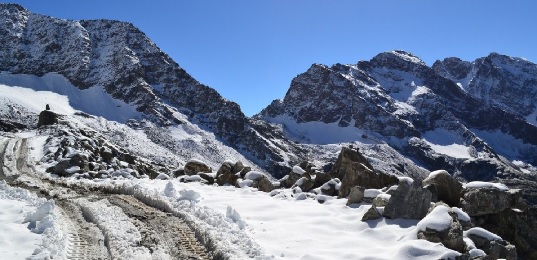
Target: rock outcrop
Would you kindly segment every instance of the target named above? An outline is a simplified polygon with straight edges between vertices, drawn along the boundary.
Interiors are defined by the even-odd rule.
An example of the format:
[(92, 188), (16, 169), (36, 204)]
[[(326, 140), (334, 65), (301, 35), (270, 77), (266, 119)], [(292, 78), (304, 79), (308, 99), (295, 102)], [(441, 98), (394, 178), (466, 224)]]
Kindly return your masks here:
[(451, 206), (457, 206), (460, 200), (463, 188), (462, 184), (451, 176), (447, 171), (443, 170), (439, 170), (431, 173), (422, 183), (423, 186), (434, 185), (436, 190), (436, 199), (445, 203)]
[(50, 125), (57, 124), (59, 120), (59, 115), (49, 110), (43, 110), (39, 115), (39, 120), (37, 126), (38, 127), (40, 127), (46, 125)]
[(406, 182), (401, 182), (389, 200), (384, 209), (383, 216), (393, 219), (397, 218), (416, 219), (421, 219), (426, 216), (430, 206), (432, 194), (429, 190), (422, 188), (421, 184), (417, 181), (416, 181), (411, 185)]

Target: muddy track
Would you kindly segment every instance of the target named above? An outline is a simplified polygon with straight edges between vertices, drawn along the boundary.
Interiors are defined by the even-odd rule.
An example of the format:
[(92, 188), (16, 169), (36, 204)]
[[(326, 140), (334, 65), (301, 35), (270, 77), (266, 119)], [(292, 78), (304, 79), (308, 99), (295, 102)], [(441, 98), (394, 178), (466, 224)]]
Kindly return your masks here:
[[(148, 249), (151, 253), (156, 250), (163, 250), (174, 259), (211, 259), (204, 246), (197, 240), (193, 231), (185, 221), (178, 217), (147, 205), (130, 195), (110, 194), (100, 190), (89, 191), (84, 186), (67, 186), (52, 180), (40, 179), (34, 173), (32, 162), (28, 162), (28, 139), (14, 139), (0, 140), (0, 162), (2, 166), (9, 160), (15, 167), (10, 168), (9, 176), (0, 168), (0, 179), (6, 180), (9, 184), (30, 190), (41, 196), (55, 200), (60, 216), (60, 221), (64, 232), (67, 236), (67, 242), (65, 246), (65, 259), (112, 259), (103, 231), (94, 223), (85, 218), (80, 206), (77, 202), (77, 198), (87, 198), (93, 200), (107, 199), (112, 205), (119, 207), (136, 227), (142, 236), (141, 245)], [(26, 175), (36, 181), (32, 184), (15, 180), (18, 175)]]
[(142, 245), (147, 248), (152, 252), (159, 247), (164, 248), (169, 255), (175, 259), (210, 259), (205, 249), (202, 245), (195, 237), (194, 233), (184, 221), (176, 217), (146, 205), (130, 195), (110, 195), (107, 199), (112, 204), (121, 208), (126, 215), (132, 219), (132, 223), (136, 226), (142, 235)]

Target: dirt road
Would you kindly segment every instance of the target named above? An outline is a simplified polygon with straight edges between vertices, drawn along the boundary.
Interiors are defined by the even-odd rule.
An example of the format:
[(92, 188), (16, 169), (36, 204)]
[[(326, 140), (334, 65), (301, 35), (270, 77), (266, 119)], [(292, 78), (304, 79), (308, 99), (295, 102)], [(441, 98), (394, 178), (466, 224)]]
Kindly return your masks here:
[[(147, 205), (130, 195), (118, 194), (110, 194), (103, 190), (89, 191), (83, 187), (60, 185), (53, 180), (39, 178), (34, 171), (33, 163), (29, 158), (28, 146), (30, 142), (27, 138), (0, 138), (0, 179), (11, 185), (27, 189), (47, 198), (55, 200), (62, 227), (68, 239), (64, 259), (128, 259), (126, 252), (141, 252), (150, 255), (152, 259), (214, 259), (202, 244), (195, 236), (193, 231), (185, 221), (179, 217)], [(114, 241), (120, 239), (123, 234), (114, 234), (115, 230), (113, 226), (116, 220), (124, 226), (132, 227), (130, 231), (140, 235), (137, 241)], [(102, 216), (101, 208), (115, 213), (109, 216)], [(131, 251), (126, 250), (125, 247), (132, 247)]]

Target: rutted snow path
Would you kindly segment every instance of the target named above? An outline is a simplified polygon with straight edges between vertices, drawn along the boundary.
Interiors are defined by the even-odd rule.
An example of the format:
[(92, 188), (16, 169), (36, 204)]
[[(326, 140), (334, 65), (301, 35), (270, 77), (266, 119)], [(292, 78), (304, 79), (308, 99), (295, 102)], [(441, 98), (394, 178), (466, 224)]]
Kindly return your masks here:
[(54, 256), (63, 259), (212, 259), (210, 255), (202, 244), (196, 238), (195, 234), (187, 223), (179, 217), (149, 206), (129, 195), (115, 194), (109, 194), (102, 190), (94, 190), (90, 191), (81, 186), (73, 186), (57, 182), (53, 179), (38, 178), (29, 159), (28, 138), (6, 138), (0, 137), (0, 180), (6, 180), (9, 185), (20, 187), (49, 198), (53, 198), (56, 204), (55, 209), (63, 235), (63, 251)]

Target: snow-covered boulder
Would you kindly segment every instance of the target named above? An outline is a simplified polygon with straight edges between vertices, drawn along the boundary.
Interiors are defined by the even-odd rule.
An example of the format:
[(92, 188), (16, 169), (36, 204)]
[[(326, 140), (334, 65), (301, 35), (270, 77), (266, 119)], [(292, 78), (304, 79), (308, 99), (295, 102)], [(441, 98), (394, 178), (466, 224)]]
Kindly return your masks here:
[(429, 190), (423, 188), (420, 183), (416, 181), (411, 186), (406, 182), (402, 182), (399, 184), (397, 189), (390, 198), (384, 209), (384, 216), (393, 219), (397, 218), (416, 219), (421, 219), (426, 216), (430, 206), (432, 194)]
[(487, 255), (493, 259), (504, 259), (513, 260), (517, 259), (517, 251), (515, 246), (504, 240), (499, 236), (482, 228), (476, 227), (477, 228), (472, 228), (464, 232), (464, 235), (470, 239), (477, 248), (483, 250)]
[(425, 239), (432, 242), (441, 243), (448, 248), (464, 253), (466, 248), (466, 246), (463, 237), (463, 229), (458, 219), (458, 214), (444, 204), (437, 204), (437, 206), (426, 216), (418, 223), (418, 239)]
[(461, 202), (460, 204), (461, 208), (471, 216), (479, 216), (498, 213), (507, 209), (512, 208), (524, 207), (524, 203), (522, 200), (520, 190), (508, 189), (505, 185), (501, 184), (484, 182), (472, 182), (465, 185)]
[(437, 194), (437, 199), (444, 202), (451, 206), (457, 206), (459, 203), (463, 187), (461, 183), (452, 177), (447, 171), (444, 170), (432, 171), (427, 178), (423, 181), (422, 185), (425, 186), (432, 185), (436, 186)]
[(335, 178), (323, 184), (320, 188), (322, 194), (330, 196), (336, 196), (338, 193), (341, 186), (341, 182), (339, 179)]
[(293, 186), (291, 187), (293, 188), (298, 186), (299, 187), (304, 191), (306, 192), (311, 190), (313, 188), (314, 184), (314, 182), (310, 179), (312, 178), (308, 178), (309, 176), (308, 177), (304, 176), (297, 180)]

